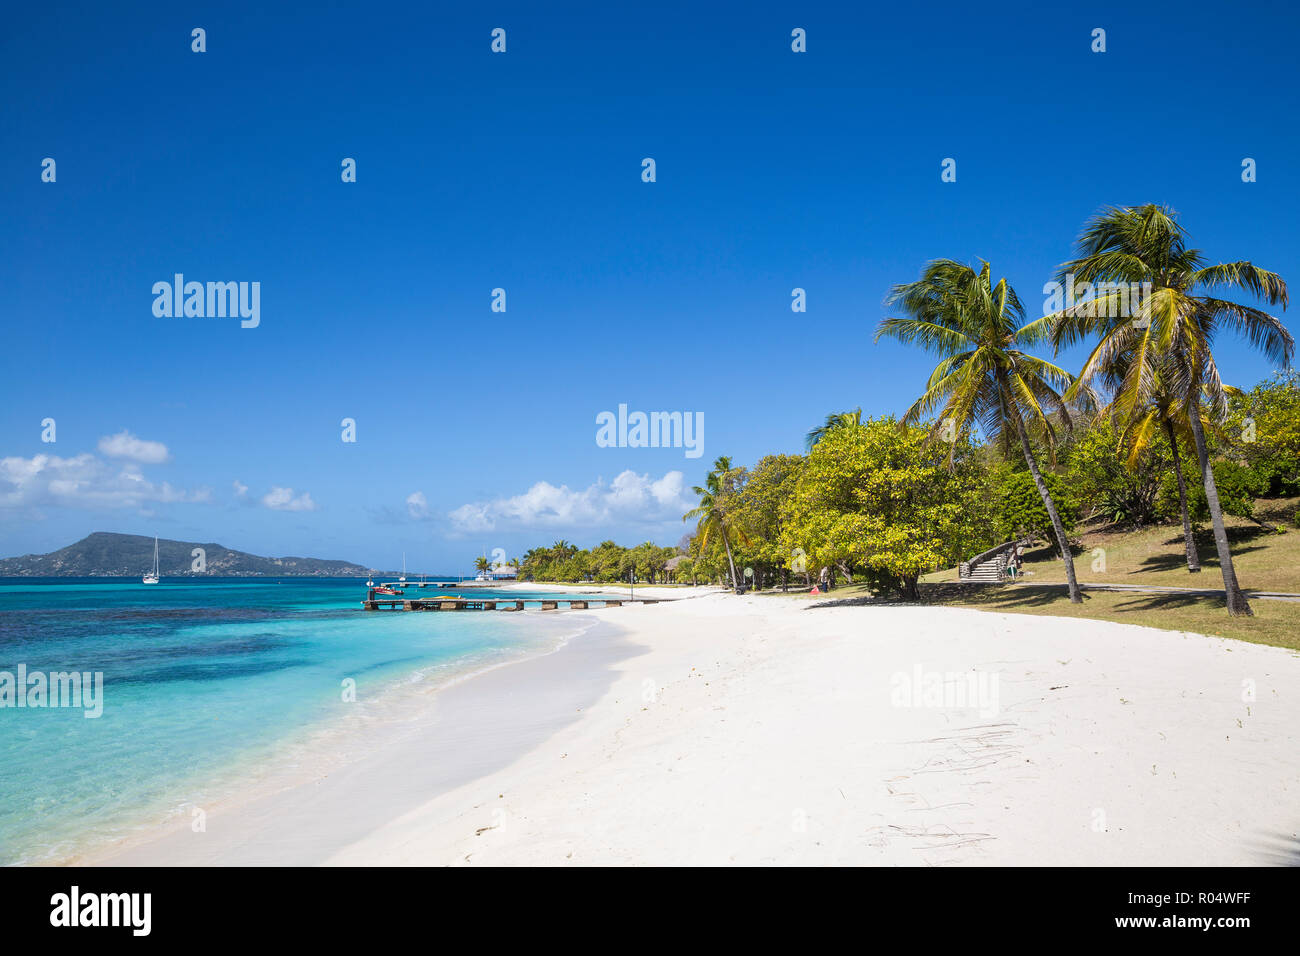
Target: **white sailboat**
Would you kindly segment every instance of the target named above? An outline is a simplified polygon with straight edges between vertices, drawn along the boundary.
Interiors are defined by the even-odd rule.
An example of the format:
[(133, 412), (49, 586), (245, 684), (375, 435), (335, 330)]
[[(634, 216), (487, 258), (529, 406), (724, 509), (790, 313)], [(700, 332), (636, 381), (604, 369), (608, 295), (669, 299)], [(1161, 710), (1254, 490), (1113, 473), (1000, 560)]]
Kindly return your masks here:
[(399, 579), (399, 583), (404, 584), (406, 583), (406, 555), (404, 551), (403, 556), (403, 568), (401, 577)]
[(142, 578), (142, 584), (155, 584), (159, 583), (159, 565), (158, 540), (155, 535), (155, 546), (154, 550), (152, 571), (145, 574)]

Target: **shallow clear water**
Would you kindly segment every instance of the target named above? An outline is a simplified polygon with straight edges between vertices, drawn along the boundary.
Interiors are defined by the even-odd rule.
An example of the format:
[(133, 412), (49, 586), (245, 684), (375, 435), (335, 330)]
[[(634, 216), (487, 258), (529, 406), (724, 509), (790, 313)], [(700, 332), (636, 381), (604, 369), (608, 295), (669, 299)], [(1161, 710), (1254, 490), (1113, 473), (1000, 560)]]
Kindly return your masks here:
[[(362, 612), (365, 585), (354, 579), (231, 579), (141, 584), (138, 579), (0, 579), (0, 673), (71, 671), (103, 673), (103, 716), (88, 720), (83, 709), (0, 707), (0, 864), (55, 861), (160, 820), (257, 774), (260, 765), (283, 759), (288, 744), (362, 713), (374, 713), (412, 683), (426, 687), (514, 657), (555, 647), (579, 625), (561, 614)], [(356, 702), (344, 702), (344, 680), (356, 681)], [(457, 592), (453, 589), (410, 589), (407, 597)]]

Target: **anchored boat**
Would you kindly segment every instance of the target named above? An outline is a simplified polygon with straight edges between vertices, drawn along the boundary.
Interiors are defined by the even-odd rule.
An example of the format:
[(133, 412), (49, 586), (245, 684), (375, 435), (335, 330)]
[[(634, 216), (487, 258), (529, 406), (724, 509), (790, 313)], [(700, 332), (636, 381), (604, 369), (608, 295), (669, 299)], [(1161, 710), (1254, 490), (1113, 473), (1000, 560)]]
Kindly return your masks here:
[(158, 540), (155, 535), (155, 545), (154, 549), (152, 570), (142, 576), (142, 583), (147, 585), (159, 583), (159, 563)]

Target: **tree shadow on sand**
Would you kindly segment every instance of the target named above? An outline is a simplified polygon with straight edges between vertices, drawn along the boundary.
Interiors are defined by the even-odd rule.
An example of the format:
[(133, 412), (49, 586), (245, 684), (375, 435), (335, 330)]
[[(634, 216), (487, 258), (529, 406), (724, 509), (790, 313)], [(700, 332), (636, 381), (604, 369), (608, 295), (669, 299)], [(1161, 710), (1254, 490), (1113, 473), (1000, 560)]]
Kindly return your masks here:
[(859, 596), (857, 597), (825, 600), (810, 604), (805, 610), (828, 608), (887, 604), (894, 603), (887, 600), (870, 596)]
[[(921, 586), (922, 604), (958, 604), (1017, 609), (1045, 607), (1057, 603), (1061, 597), (1069, 593), (1066, 584), (1053, 585), (1018, 586), (1011, 584), (991, 584), (933, 584)], [(1085, 603), (1092, 599), (1085, 590), (1082, 595)]]
[(1288, 867), (1300, 867), (1300, 836), (1294, 833), (1263, 833), (1249, 842), (1260, 859), (1261, 865)]
[[(825, 600), (810, 605), (806, 610), (826, 608), (872, 605), (893, 607), (912, 606), (986, 605), (992, 608), (1025, 608), (1050, 606), (1066, 593), (1065, 584), (1018, 588), (1013, 586), (993, 583), (938, 584), (923, 583), (918, 585), (920, 600), (908, 600), (896, 595), (868, 596)], [(1091, 600), (1085, 591), (1084, 602)]]

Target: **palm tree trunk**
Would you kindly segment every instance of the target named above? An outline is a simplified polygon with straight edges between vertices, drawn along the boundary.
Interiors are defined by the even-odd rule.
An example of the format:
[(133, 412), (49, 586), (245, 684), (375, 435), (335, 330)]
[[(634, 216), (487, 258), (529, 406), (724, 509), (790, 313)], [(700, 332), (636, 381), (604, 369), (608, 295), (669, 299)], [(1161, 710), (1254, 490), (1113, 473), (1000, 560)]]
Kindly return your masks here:
[(725, 527), (721, 531), (729, 565), (732, 585), (732, 589), (735, 590), (737, 586), (736, 572), (728, 537)]
[[(1191, 425), (1208, 506), (1211, 515), (1214, 537), (1224, 583), (1226, 607), (1231, 616), (1253, 616), (1253, 612), (1246, 597), (1240, 588), (1236, 576), (1212, 469), (1209, 463), (1199, 409), (1194, 402), (1188, 416)], [(1199, 395), (1199, 388), (1192, 394)]]
[(1181, 466), (1178, 443), (1172, 422), (1166, 418), (1164, 424), (1170, 444), (1173, 458), (1173, 465), (1177, 481), (1184, 534), (1186, 556), (1189, 573), (1199, 573), (1201, 569), (1198, 552), (1195, 543), (1191, 525), (1185, 480)]
[(1032, 450), (1025, 427), (1018, 411), (1013, 408), (1011, 412), (1021, 443), (1022, 451), (1037, 489), (1051, 521), (1065, 566), (1069, 596), (1072, 603), (1082, 603), (1081, 593), (1076, 577), (1072, 553), (1063, 524), (1041, 474)]

